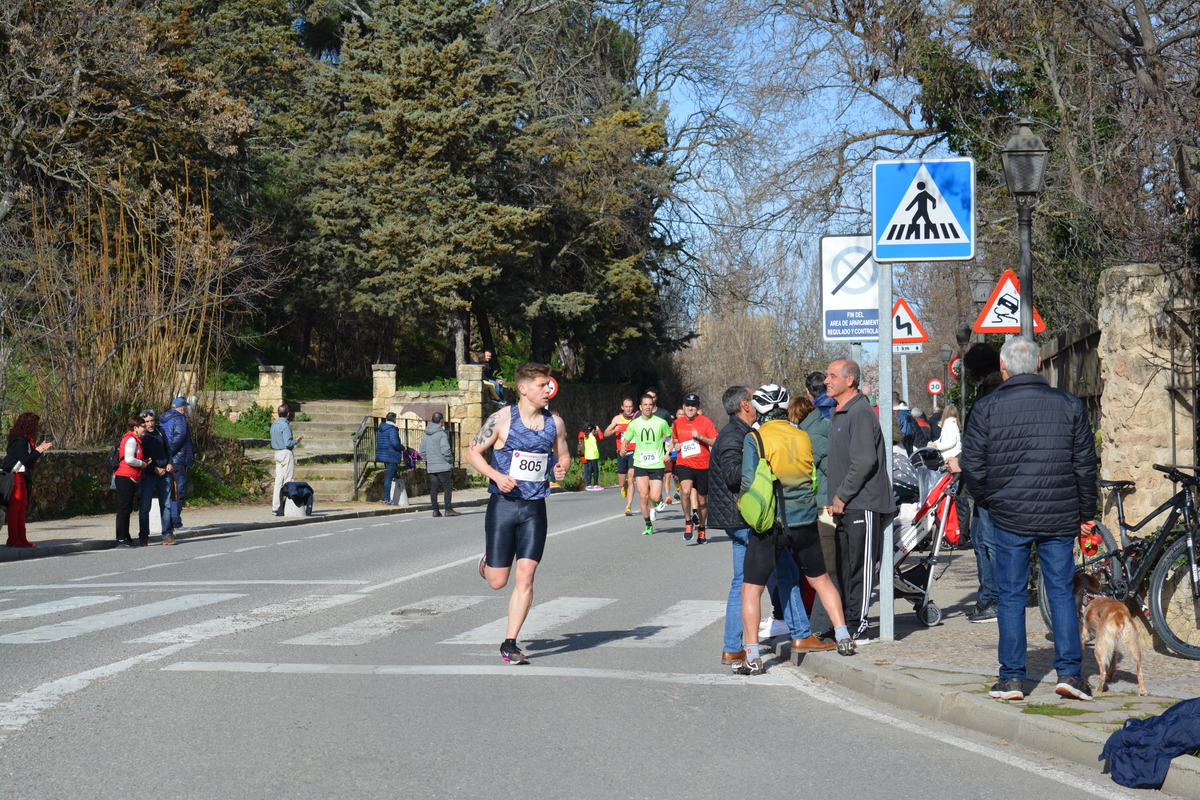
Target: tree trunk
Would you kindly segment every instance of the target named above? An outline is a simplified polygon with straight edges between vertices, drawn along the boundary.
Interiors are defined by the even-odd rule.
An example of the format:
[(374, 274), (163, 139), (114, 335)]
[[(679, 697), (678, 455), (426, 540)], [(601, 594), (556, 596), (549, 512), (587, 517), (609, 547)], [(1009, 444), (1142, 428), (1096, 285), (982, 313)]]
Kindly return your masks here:
[(447, 378), (454, 378), (457, 374), (457, 365), (467, 363), (468, 357), (467, 348), (469, 335), (470, 317), (468, 309), (463, 306), (458, 294), (456, 292), (451, 294), (451, 308), (448, 315), (447, 322), (445, 357), (443, 372), (443, 376)]
[(538, 317), (533, 320), (531, 328), (531, 361), (538, 363), (550, 364), (555, 346), (556, 339), (552, 325), (547, 323), (544, 318)]
[(481, 350), (496, 353), (496, 350), (490, 323), (490, 318), (486, 307), (481, 301), (477, 300), (473, 303), (473, 311), (475, 318), (478, 333), (480, 338)]

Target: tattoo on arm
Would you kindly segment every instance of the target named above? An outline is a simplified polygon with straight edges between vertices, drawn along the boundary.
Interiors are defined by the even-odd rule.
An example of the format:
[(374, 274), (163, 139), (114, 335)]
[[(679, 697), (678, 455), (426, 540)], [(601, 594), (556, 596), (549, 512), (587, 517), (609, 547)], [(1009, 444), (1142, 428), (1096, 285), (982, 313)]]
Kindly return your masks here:
[(500, 411), (490, 415), (472, 442), (472, 446), (482, 447), (493, 438), (499, 419)]

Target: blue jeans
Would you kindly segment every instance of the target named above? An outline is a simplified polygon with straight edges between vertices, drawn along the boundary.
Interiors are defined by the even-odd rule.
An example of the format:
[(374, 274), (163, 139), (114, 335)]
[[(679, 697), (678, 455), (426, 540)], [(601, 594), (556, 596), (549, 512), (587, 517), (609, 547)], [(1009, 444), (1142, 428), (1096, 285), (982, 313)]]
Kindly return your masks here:
[(173, 466), (173, 471), (175, 476), (177, 489), (177, 499), (170, 502), (171, 514), (171, 529), (183, 527), (180, 515), (186, 491), (188, 467), (177, 464)]
[(977, 565), (978, 585), (977, 602), (984, 603), (997, 600), (999, 596), (996, 572), (996, 545), (994, 527), (991, 522), (989, 511), (975, 506), (975, 514), (970, 521), (970, 531)]
[(164, 535), (172, 532), (170, 490), (170, 474), (165, 474), (161, 476), (154, 474), (153, 468), (146, 468), (143, 473), (139, 488), (140, 493), (139, 524), (139, 530), (149, 530), (149, 517), (153, 499), (157, 496), (159, 500), (161, 517), (161, 528)]
[(384, 482), (384, 491), (383, 498), (386, 503), (392, 503), (392, 489), (394, 480), (400, 465), (397, 463), (387, 462), (386, 466)]
[(812, 635), (810, 622), (802, 601), (800, 586), (800, 570), (790, 550), (786, 548), (778, 555), (776, 566), (776, 574), (785, 620), (794, 639), (804, 639)]
[(730, 653), (740, 652), (744, 649), (742, 634), (741, 607), (741, 593), (744, 575), (743, 570), (747, 545), (750, 534), (750, 528), (724, 529), (732, 542), (733, 576), (731, 581), (725, 616), (724, 651)]
[(1075, 535), (1035, 536), (1013, 534), (993, 526), (996, 545), (996, 573), (999, 589), (998, 619), (999, 633), (998, 655), (1000, 679), (1025, 679), (1027, 647), (1025, 622), (1031, 546), (1037, 544), (1041, 576), (1045, 584), (1051, 614), (1055, 653), (1054, 666), (1059, 677), (1081, 676), (1082, 651), (1072, 584), (1074, 572), (1073, 550)]

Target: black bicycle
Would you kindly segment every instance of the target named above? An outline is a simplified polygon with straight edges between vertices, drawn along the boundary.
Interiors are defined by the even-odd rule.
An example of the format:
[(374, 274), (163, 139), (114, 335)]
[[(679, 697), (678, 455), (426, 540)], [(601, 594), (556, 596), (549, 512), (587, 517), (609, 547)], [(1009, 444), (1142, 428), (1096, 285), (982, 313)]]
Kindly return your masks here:
[[(1197, 517), (1194, 489), (1200, 485), (1200, 477), (1182, 472), (1180, 467), (1170, 467), (1154, 464), (1153, 469), (1166, 473), (1166, 478), (1181, 486), (1174, 495), (1135, 525), (1126, 522), (1121, 493), (1136, 486), (1132, 481), (1098, 481), (1099, 488), (1113, 492), (1117, 505), (1121, 541), (1119, 546), (1109, 530), (1100, 522), (1095, 523), (1101, 540), (1095, 555), (1085, 555), (1076, 544), (1077, 569), (1096, 575), (1106, 595), (1123, 602), (1133, 598), (1169, 649), (1186, 658), (1200, 660), (1200, 574), (1196, 555)], [(1043, 581), (1038, 581), (1038, 599), (1040, 612), (1048, 630), (1052, 631), (1051, 618)], [(1168, 517), (1153, 533), (1141, 538), (1132, 536), (1166, 511)], [(1142, 591), (1148, 582), (1148, 596)]]

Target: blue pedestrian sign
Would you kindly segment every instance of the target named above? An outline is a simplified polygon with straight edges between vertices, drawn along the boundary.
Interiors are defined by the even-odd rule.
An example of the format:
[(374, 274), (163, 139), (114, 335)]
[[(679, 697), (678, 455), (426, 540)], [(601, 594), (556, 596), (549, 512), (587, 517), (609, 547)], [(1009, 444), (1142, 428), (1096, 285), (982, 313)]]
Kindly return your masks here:
[(877, 161), (873, 163), (872, 236), (874, 259), (880, 262), (969, 260), (975, 256), (975, 164), (971, 157), (962, 158)]

